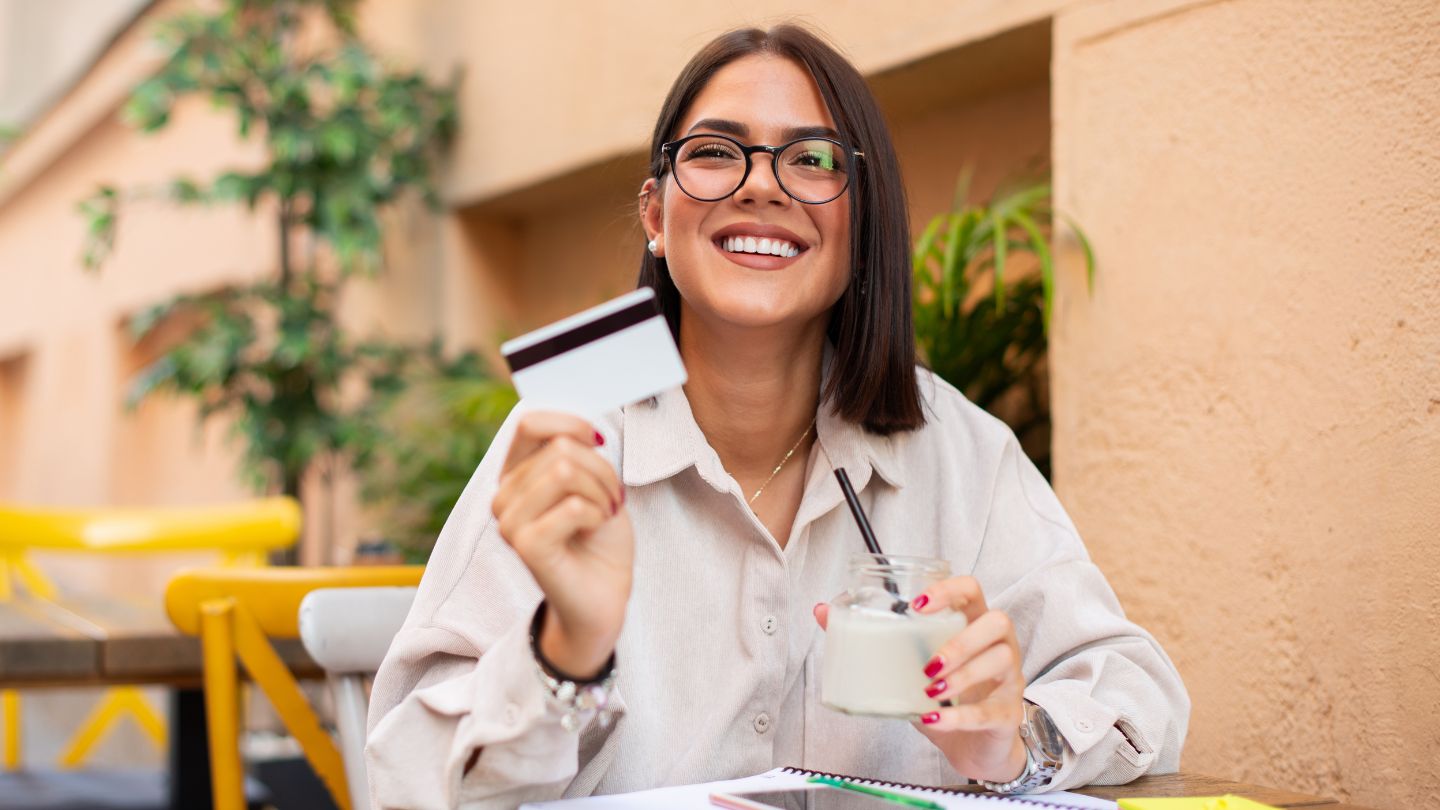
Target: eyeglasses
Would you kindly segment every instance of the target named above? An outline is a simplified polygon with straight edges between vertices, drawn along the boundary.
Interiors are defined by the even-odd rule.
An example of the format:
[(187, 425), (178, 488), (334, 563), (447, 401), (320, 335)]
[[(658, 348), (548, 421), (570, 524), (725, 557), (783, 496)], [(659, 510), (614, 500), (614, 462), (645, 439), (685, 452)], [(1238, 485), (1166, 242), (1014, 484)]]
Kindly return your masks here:
[(696, 134), (663, 144), (661, 150), (674, 172), (677, 185), (689, 196), (701, 202), (714, 202), (728, 198), (744, 185), (752, 169), (752, 155), (760, 151), (772, 155), (772, 168), (778, 184), (793, 199), (806, 204), (823, 204), (838, 198), (849, 185), (853, 160), (863, 158), (863, 153), (834, 140), (826, 138), (803, 138), (778, 146), (757, 145), (747, 146), (726, 135)]

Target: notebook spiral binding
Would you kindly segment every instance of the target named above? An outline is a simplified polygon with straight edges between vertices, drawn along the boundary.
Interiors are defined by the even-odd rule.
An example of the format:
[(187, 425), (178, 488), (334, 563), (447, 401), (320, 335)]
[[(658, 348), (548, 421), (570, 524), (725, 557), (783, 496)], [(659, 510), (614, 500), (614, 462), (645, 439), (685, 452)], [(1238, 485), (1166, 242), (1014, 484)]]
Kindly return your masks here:
[(807, 776), (818, 776), (881, 788), (900, 788), (919, 792), (952, 795), (964, 795), (968, 797), (996, 802), (1002, 804), (1016, 804), (1028, 806), (1047, 808), (1054, 810), (1065, 806), (1022, 798), (1017, 796), (1008, 796), (989, 793), (971, 793), (940, 787), (910, 784), (838, 774), (788, 766), (781, 769), (786, 773)]

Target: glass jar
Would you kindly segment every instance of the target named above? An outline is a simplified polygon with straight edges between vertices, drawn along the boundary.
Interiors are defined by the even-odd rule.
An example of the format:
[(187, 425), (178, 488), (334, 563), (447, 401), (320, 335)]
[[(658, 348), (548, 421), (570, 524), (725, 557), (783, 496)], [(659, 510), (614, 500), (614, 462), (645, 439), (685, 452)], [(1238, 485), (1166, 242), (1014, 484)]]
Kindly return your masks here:
[(939, 648), (966, 626), (965, 616), (948, 608), (921, 615), (910, 608), (910, 602), (928, 586), (950, 576), (950, 566), (947, 560), (912, 556), (857, 554), (850, 559), (848, 589), (830, 603), (822, 668), (821, 704), (848, 714), (914, 719), (939, 707), (939, 702), (924, 695), (930, 680), (922, 670)]

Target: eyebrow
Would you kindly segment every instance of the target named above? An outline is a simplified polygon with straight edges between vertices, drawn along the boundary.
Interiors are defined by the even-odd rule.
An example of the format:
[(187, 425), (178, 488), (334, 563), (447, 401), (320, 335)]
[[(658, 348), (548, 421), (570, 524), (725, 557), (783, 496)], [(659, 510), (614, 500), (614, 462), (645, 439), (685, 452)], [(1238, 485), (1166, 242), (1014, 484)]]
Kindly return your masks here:
[[(741, 138), (748, 137), (750, 130), (746, 124), (728, 119), (709, 118), (698, 121), (687, 131), (687, 135), (699, 130), (708, 130)], [(821, 137), (840, 140), (839, 133), (834, 129), (823, 126), (788, 127), (781, 132), (783, 142), (812, 137)]]

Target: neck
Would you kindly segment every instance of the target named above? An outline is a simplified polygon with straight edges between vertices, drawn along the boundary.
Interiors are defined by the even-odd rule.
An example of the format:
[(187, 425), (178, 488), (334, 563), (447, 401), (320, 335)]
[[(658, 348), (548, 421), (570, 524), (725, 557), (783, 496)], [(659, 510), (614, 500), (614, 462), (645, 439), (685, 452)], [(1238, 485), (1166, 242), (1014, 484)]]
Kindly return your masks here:
[[(682, 310), (680, 349), (689, 377), (684, 389), (698, 425), (728, 471), (739, 479), (767, 476), (815, 419), (818, 403), (824, 342), (824, 320), (800, 326), (742, 329), (703, 323), (693, 312)], [(814, 438), (813, 431), (795, 452), (800, 453)]]

